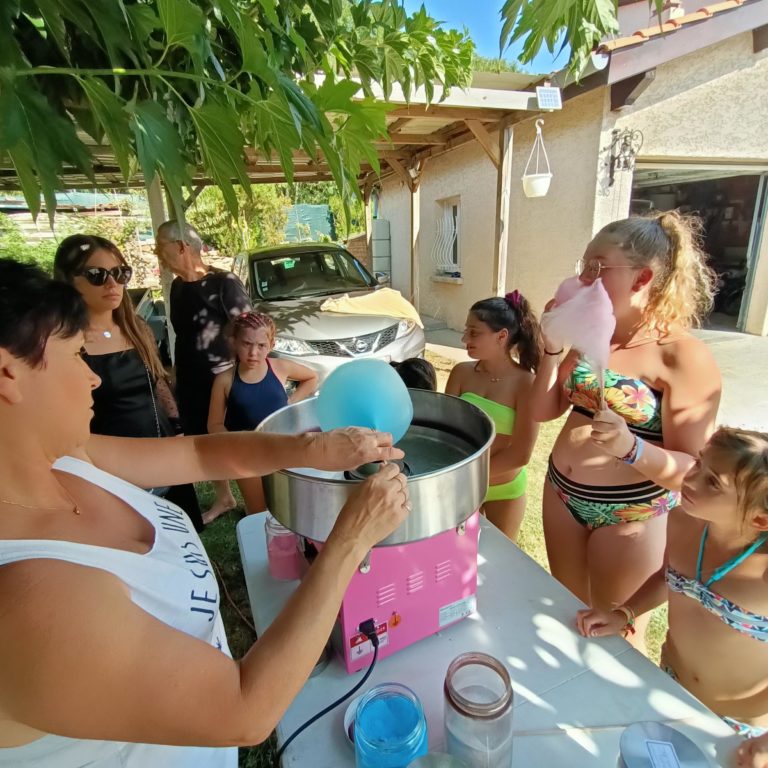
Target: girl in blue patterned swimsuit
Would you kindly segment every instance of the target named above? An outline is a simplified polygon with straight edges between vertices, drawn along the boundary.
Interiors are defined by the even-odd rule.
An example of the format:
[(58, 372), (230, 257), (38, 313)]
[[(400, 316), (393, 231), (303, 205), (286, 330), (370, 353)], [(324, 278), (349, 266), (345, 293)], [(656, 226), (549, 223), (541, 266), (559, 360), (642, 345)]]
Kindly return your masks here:
[[(633, 632), (633, 617), (650, 610), (669, 599), (669, 629), (662, 652), (661, 667), (745, 737), (758, 737), (768, 729), (768, 498), (768, 434), (721, 427), (713, 436), (697, 461), (692, 460), (682, 486), (682, 504), (668, 515), (666, 563), (663, 568), (625, 603), (611, 612), (592, 610), (579, 612), (578, 627), (586, 637)], [(743, 765), (755, 765), (749, 744), (742, 748)]]

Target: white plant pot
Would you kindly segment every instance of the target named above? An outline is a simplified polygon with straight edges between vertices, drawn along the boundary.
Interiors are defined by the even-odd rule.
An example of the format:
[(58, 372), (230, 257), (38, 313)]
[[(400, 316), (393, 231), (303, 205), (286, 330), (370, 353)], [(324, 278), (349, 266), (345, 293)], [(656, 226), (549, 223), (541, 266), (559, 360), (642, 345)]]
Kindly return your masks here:
[(523, 187), (525, 195), (530, 198), (545, 196), (549, 189), (553, 173), (539, 173), (526, 175), (522, 176)]

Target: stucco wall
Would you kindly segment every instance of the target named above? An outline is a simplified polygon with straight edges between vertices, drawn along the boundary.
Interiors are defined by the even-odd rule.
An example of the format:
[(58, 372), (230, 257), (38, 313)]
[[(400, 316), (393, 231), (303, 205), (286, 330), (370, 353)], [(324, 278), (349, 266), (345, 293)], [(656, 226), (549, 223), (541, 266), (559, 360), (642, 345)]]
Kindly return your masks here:
[(508, 244), (507, 290), (519, 289), (529, 300), (537, 311), (541, 311), (561, 280), (572, 275), (574, 263), (582, 254), (592, 232), (604, 93), (604, 89), (596, 89), (567, 102), (562, 111), (545, 114), (542, 130), (553, 176), (548, 194), (541, 198), (526, 198), (523, 192), (521, 180), (535, 137), (535, 126), (533, 118), (515, 126), (510, 205), (510, 228)]
[[(639, 129), (645, 134), (640, 159), (675, 158), (725, 159), (735, 161), (768, 160), (768, 101), (765, 94), (768, 77), (768, 51), (753, 54), (751, 33), (745, 33), (700, 51), (669, 62), (658, 68), (654, 82), (643, 92), (636, 104), (615, 113), (615, 127)], [(610, 133), (614, 117), (608, 112), (605, 127)]]
[[(421, 205), (420, 254), (420, 309), (424, 314), (444, 320), (450, 328), (463, 329), (468, 307), (477, 300), (491, 295), (492, 271), (495, 238), (496, 168), (479, 144), (472, 142), (428, 162), (422, 180), (420, 194)], [(432, 252), (438, 218), (441, 214), (440, 200), (460, 198), (459, 247), (460, 268), (463, 284), (436, 283), (431, 279), (436, 270)]]
[(409, 297), (411, 292), (410, 245), (410, 193), (403, 182), (396, 178), (385, 180), (382, 184), (379, 200), (379, 218), (387, 219), (390, 223), (391, 257), (391, 286), (401, 292), (404, 296)]

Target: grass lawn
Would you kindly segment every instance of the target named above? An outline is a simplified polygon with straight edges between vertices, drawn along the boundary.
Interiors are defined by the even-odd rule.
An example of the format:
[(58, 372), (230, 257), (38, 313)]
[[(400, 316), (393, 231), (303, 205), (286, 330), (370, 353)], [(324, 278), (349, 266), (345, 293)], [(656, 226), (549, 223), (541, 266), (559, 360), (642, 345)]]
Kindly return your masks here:
[[(222, 587), (222, 614), (233, 656), (238, 659), (246, 652), (255, 639), (255, 632), (248, 624), (252, 622), (247, 593), (243, 579), (235, 532), (235, 527), (244, 512), (235, 488), (239, 504), (237, 509), (208, 526), (201, 537), (217, 570)], [(538, 441), (529, 466), (529, 483), (526, 515), (519, 541), (521, 548), (545, 568), (548, 568), (541, 519), (541, 496), (546, 473), (548, 455), (559, 431), (562, 420), (542, 425)], [(262, 746), (240, 750), (240, 768), (271, 768), (276, 765), (274, 741), (274, 736)], [(655, 611), (646, 638), (650, 657), (657, 662), (666, 630), (666, 606)], [(437, 369), (441, 389), (453, 362), (428, 353), (428, 357)], [(203, 509), (211, 504), (212, 492), (210, 485), (203, 484), (199, 488)]]

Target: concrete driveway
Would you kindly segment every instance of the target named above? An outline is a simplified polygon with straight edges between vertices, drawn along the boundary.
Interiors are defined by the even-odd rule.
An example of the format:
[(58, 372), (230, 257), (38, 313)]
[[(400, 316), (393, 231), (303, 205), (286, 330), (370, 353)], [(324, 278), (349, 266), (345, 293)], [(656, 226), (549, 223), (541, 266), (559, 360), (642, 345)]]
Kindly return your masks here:
[[(768, 433), (768, 337), (760, 337), (728, 331), (702, 330), (693, 332), (707, 343), (721, 371), (723, 382), (723, 393), (718, 418), (718, 424), (754, 429)], [(445, 327), (444, 323), (424, 316), (427, 347), (433, 353), (459, 362), (469, 359), (460, 340), (461, 334)]]

